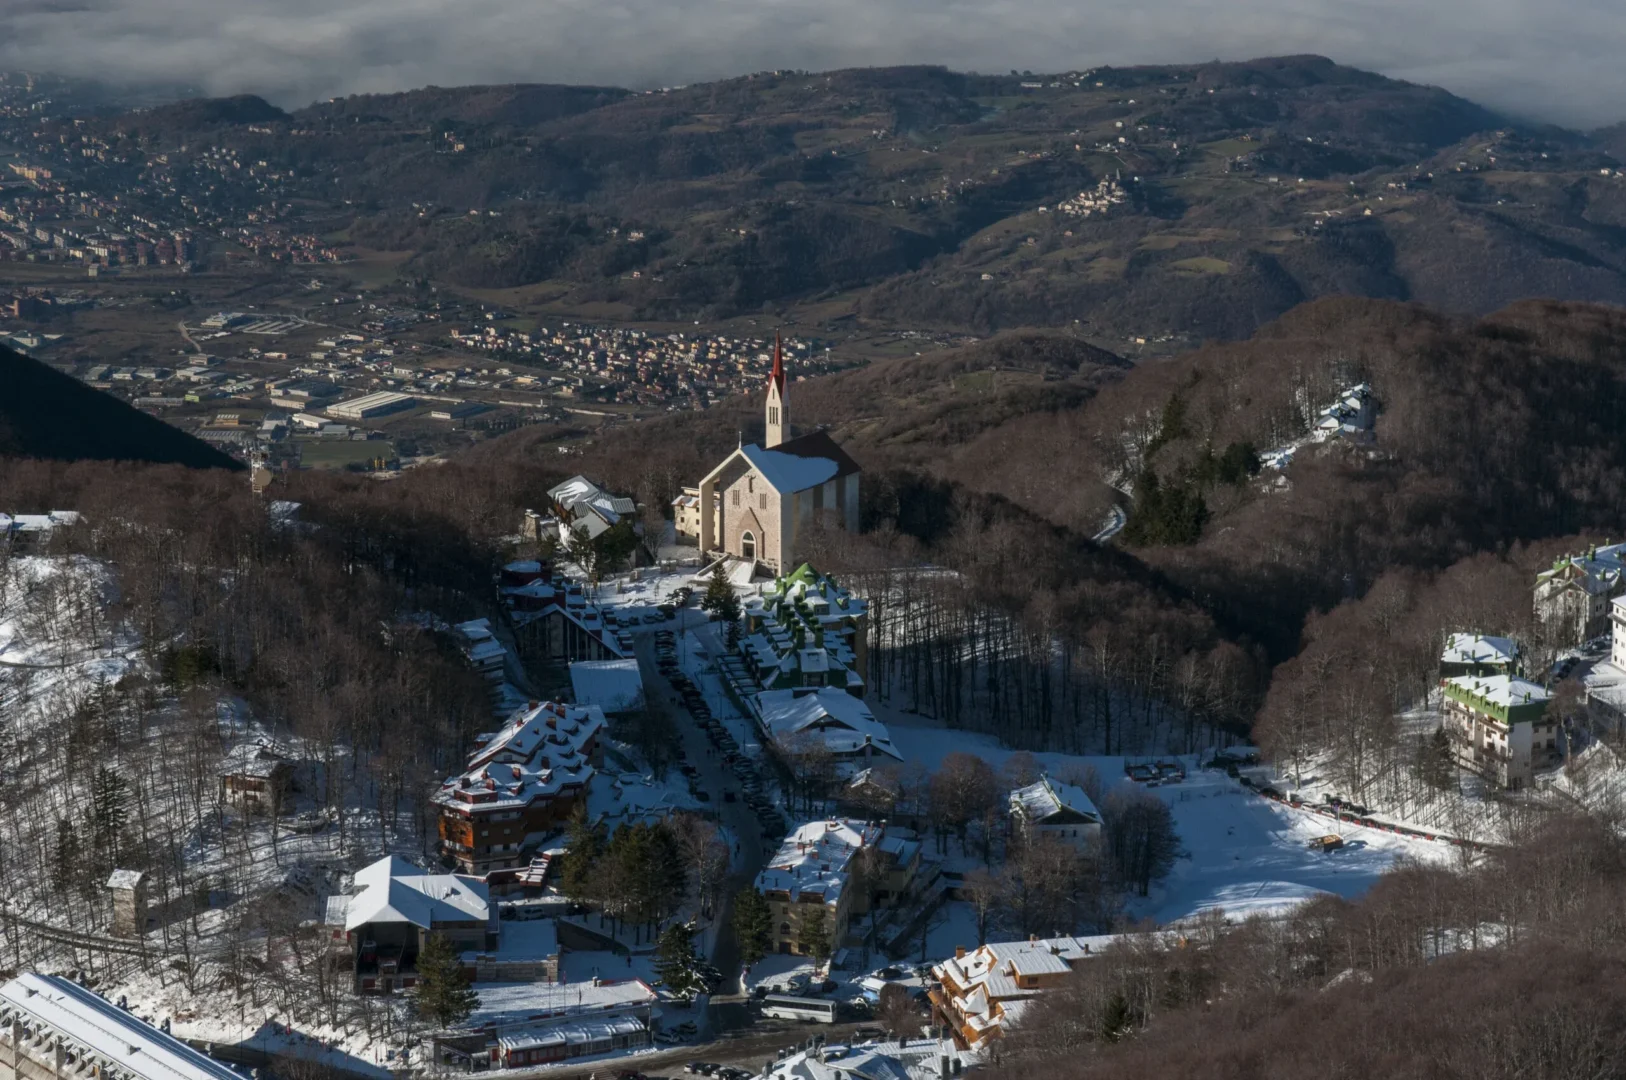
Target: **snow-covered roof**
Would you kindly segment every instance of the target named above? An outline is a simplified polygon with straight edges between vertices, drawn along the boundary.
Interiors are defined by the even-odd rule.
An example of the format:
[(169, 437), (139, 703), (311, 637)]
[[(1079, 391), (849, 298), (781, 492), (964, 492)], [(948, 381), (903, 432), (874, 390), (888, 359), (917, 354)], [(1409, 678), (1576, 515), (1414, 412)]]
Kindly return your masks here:
[(1094, 820), (1100, 821), (1099, 812), (1089, 797), (1081, 788), (1057, 781), (1044, 775), (1035, 783), (1013, 790), (1010, 795), (1010, 808), (1028, 821), (1040, 823), (1064, 811), (1070, 811)]
[(867, 744), (877, 753), (882, 753), (901, 761), (902, 755), (893, 744), (887, 726), (876, 718), (864, 702), (841, 689), (825, 687), (811, 693), (798, 693), (792, 689), (765, 691), (757, 695), (756, 700), (763, 726), (775, 740), (783, 742), (808, 731), (816, 732), (828, 750), (837, 755), (850, 755), (861, 752)]
[(862, 847), (875, 845), (883, 833), (878, 825), (851, 819), (829, 819), (810, 822), (800, 825), (784, 838), (779, 849), (756, 878), (756, 888), (764, 893), (774, 891), (788, 893), (794, 900), (805, 897), (820, 898), (824, 904), (836, 904), (847, 881), (847, 868), (852, 858)]
[(227, 777), (246, 777), (264, 779), (270, 778), (278, 768), (287, 765), (287, 759), (278, 746), (264, 739), (255, 739), (237, 743), (224, 757), (219, 768), (219, 775)]
[(614, 495), (583, 476), (577, 475), (549, 490), (547, 494), (558, 505), (574, 512), (572, 516), (577, 516), (583, 511), (589, 511), (608, 525), (615, 524), (621, 516), (636, 512), (636, 504), (631, 498)]
[(1494, 706), (1505, 707), (1545, 702), (1553, 696), (1541, 685), (1515, 676), (1501, 675), (1484, 677), (1467, 675), (1449, 679), (1447, 685), (1469, 694), (1481, 701)]
[(102, 1065), (102, 1076), (146, 1080), (243, 1080), (242, 1075), (63, 977), (26, 973), (0, 986), (0, 1021), (21, 1018), (40, 1029), (49, 1029), (82, 1058)]
[(467, 1027), (494, 1030), (499, 1036), (518, 1026), (531, 1027), (548, 1020), (623, 1013), (651, 1005), (657, 996), (651, 987), (639, 979), (634, 978), (610, 982), (582, 982), (567, 984), (532, 983), (475, 983), (473, 987), (481, 1003), (466, 1023)]
[(484, 882), (471, 876), (454, 874), (428, 874), (395, 856), (388, 856), (356, 872), (355, 880), (363, 889), (351, 898), (346, 908), (345, 928), (349, 931), (373, 922), (403, 922), (427, 929), (437, 923), (464, 922), (489, 922), (491, 913), (488, 890)]
[(588, 759), (591, 743), (606, 724), (603, 710), (598, 705), (569, 705), (545, 702), (517, 711), (503, 729), (482, 742), (464, 773), (446, 780), (434, 798), (437, 803), (466, 809), (476, 805), (484, 809), (524, 807), (537, 798), (554, 796), (567, 786), (585, 786), (595, 772)]
[(1539, 573), (1537, 577), (1538, 585), (1556, 578), (1578, 585), (1589, 593), (1596, 594), (1610, 590), (1619, 583), (1626, 570), (1626, 543), (1593, 548), (1583, 554), (1562, 557), (1556, 561), (1553, 568)]
[(606, 713), (626, 712), (641, 707), (644, 700), (644, 687), (637, 659), (629, 659), (571, 662), (569, 668), (575, 699), (578, 704), (599, 706)]
[(980, 1059), (974, 1052), (959, 1050), (950, 1040), (926, 1039), (870, 1042), (856, 1045), (827, 1045), (818, 1049), (798, 1051), (774, 1062), (763, 1076), (770, 1080), (939, 1080), (942, 1058), (958, 1059), (962, 1065), (969, 1066)]
[(741, 447), (739, 452), (756, 471), (761, 474), (767, 483), (782, 495), (813, 488), (834, 479), (840, 469), (836, 460), (818, 457), (803, 457), (748, 444)]
[(1517, 644), (1508, 638), (1484, 636), (1466, 633), (1453, 633), (1448, 636), (1441, 657), (1441, 664), (1510, 666), (1516, 662), (1519, 652)]
[(933, 974), (945, 987), (945, 991), (968, 999), (980, 996), (977, 1004), (985, 1011), (995, 999), (1036, 995), (1039, 990), (1019, 987), (1015, 981), (1018, 976), (1029, 975), (1060, 974), (1112, 942), (1112, 937), (1086, 938), (1063, 936), (1054, 938), (989, 943), (958, 956), (949, 958), (934, 966)]
[(111, 874), (106, 884), (107, 889), (135, 889), (140, 886), (145, 876), (142, 871), (127, 869), (115, 869)]
[(467, 951), (463, 953), (463, 961), (471, 966), (482, 956), (505, 962), (533, 962), (542, 961), (559, 954), (560, 948), (556, 920), (552, 918), (522, 920), (510, 919), (501, 921), (497, 948), (491, 951), (485, 950)]

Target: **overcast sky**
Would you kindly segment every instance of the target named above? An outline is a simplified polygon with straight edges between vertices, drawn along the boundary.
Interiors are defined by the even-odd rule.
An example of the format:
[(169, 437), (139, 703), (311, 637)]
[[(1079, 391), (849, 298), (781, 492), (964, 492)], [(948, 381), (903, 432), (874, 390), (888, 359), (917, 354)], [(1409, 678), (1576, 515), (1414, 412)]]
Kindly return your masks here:
[(187, 82), (216, 94), (253, 91), (287, 107), (343, 93), (514, 81), (591, 82), (640, 88), (683, 83), (778, 67), (818, 69), (876, 64), (941, 63), (960, 69), (1057, 71), (1096, 65), (1231, 59), (1311, 52), (1406, 79), (1436, 84), (1495, 108), (1575, 126), (1597, 126), (1626, 118), (1626, 18), (1616, 0), (1038, 0), (241, 0), (0, 0), (0, 69), (46, 71), (116, 80)]

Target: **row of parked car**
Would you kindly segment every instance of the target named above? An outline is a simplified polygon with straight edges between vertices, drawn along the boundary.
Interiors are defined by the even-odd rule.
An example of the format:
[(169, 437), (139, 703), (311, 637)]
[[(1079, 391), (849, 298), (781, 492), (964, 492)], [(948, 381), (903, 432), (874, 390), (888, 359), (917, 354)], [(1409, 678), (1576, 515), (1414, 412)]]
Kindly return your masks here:
[(737, 1067), (706, 1062), (695, 1061), (687, 1063), (684, 1070), (686, 1074), (717, 1078), (721, 1080), (750, 1080), (755, 1074), (748, 1070)]
[[(763, 779), (753, 762), (743, 753), (737, 741), (714, 715), (699, 688), (682, 672), (677, 660), (675, 634), (663, 630), (656, 633), (657, 666), (678, 693), (694, 721), (721, 755), (723, 764), (734, 772), (740, 784), (740, 797), (750, 807), (761, 825), (764, 839), (773, 839), (784, 835), (788, 825), (782, 813), (767, 796)], [(734, 801), (738, 797), (732, 790), (723, 793), (723, 801)], [(709, 800), (709, 793), (697, 790), (692, 793), (704, 802)], [(694, 777), (692, 769), (685, 769), (685, 774)]]

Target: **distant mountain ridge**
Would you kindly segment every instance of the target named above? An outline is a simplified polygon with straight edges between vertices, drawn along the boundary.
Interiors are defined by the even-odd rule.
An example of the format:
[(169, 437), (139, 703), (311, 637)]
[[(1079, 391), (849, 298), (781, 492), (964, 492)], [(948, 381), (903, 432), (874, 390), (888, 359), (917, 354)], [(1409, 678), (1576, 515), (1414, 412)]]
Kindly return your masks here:
[[(173, 178), (186, 159), (175, 146), (218, 146), (285, 167), (277, 198), (323, 209), (324, 222), (345, 220), (355, 252), (406, 252), (402, 275), (473, 289), (544, 286), (555, 308), (602, 317), (688, 322), (805, 305), (824, 317), (853, 314), (880, 324), (986, 332), (1024, 327), (1077, 327), (1105, 341), (1240, 339), (1304, 301), (1337, 294), (1415, 301), (1458, 313), (1485, 314), (1527, 297), (1626, 304), (1626, 139), (1518, 123), (1436, 87), (1413, 85), (1309, 55), (1228, 63), (1150, 66), (1035, 75), (982, 75), (932, 67), (770, 72), (662, 91), (543, 85), (475, 86), (344, 97), (283, 114), (258, 99), (194, 102), (92, 122), (119, 145), (120, 162), (74, 164), (140, 182), (148, 154)], [(261, 177), (200, 171), (193, 181), (239, 204), (262, 202)], [(1115, 189), (1103, 210), (1079, 202), (1104, 184)]]
[(99, 460), (178, 464), (196, 468), (243, 469), (244, 465), (196, 438), (16, 351), (0, 346), (0, 457), (23, 457), (65, 461)]

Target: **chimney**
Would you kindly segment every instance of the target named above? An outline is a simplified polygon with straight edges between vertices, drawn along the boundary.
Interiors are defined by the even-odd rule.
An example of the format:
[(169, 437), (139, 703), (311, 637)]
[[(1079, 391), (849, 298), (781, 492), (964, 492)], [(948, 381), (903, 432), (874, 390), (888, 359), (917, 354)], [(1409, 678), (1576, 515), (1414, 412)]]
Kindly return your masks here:
[(964, 946), (956, 946), (955, 957), (958, 960), (963, 960), (966, 954), (966, 950)]
[(536, 710), (540, 703), (534, 699), (528, 700), (528, 709), (532, 711)]

